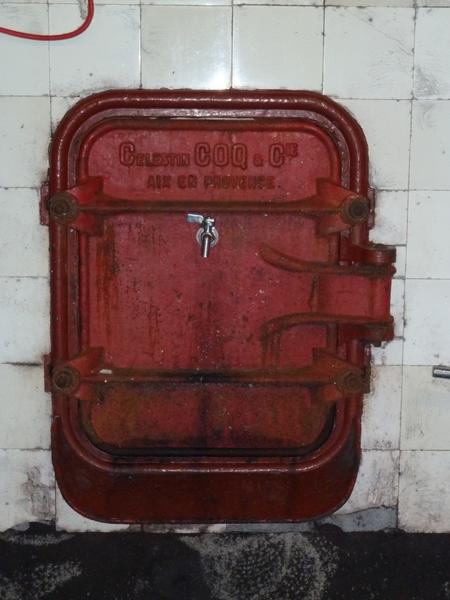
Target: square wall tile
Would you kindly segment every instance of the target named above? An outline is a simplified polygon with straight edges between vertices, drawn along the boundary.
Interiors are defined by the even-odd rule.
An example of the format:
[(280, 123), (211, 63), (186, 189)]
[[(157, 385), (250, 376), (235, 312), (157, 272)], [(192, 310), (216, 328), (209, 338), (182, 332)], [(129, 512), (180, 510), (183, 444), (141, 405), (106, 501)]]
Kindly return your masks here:
[(10, 528), (24, 523), (48, 521), (54, 519), (54, 479), (50, 451), (8, 450), (0, 449), (0, 531), (4, 531)]
[(71, 107), (75, 105), (81, 98), (77, 96), (67, 97), (51, 96), (51, 124), (52, 132), (54, 132), (62, 119)]
[(407, 219), (408, 205), (408, 194), (404, 191), (380, 191), (376, 193), (375, 216), (375, 226), (370, 233), (370, 239), (376, 242), (391, 245), (406, 244)]
[(414, 35), (414, 9), (382, 7), (374, 8), (338, 8), (330, 7), (325, 9), (324, 82), (324, 93), (344, 98), (384, 98), (389, 99), (410, 98), (412, 94), (413, 43)]
[(233, 87), (240, 88), (296, 89), (321, 90), (322, 82), (322, 57), (323, 9), (318, 7), (302, 7), (236, 6), (234, 10), (233, 51)]
[[(49, 93), (49, 50), (47, 42), (28, 40), (6, 35), (1, 35), (0, 42), (0, 64), (2, 64), (0, 82), (0, 95), (29, 95), (34, 96), (45, 95)], [(27, 31), (45, 35), (48, 31), (48, 5), (32, 4), (28, 5), (0, 3), (0, 21), (2, 26), (22, 31)]]
[(382, 343), (380, 347), (372, 347), (372, 360), (373, 364), (378, 366), (389, 365), (395, 366), (402, 365), (403, 359), (403, 337), (396, 337), (391, 341)]
[(112, 532), (129, 530), (130, 526), (127, 524), (115, 524), (105, 523), (89, 519), (78, 513), (66, 502), (57, 486), (56, 488), (56, 529), (61, 531), (82, 532)]
[(355, 117), (363, 129), (367, 139), (369, 152), (369, 161), (371, 181), (374, 186), (385, 190), (408, 189), (410, 126), (410, 102), (405, 100), (342, 100), (341, 102)]
[(450, 221), (450, 192), (434, 191), (435, 192), (417, 191), (410, 193), (408, 220), (407, 275), (410, 278), (435, 278), (450, 279), (449, 225)]
[(10, 362), (15, 363), (41, 363), (43, 355), (49, 352), (49, 284), (46, 278), (10, 278), (0, 277), (0, 329), (2, 333), (0, 340), (0, 363)]
[(48, 238), (48, 228), (40, 225), (39, 216), (39, 193), (36, 189), (16, 188), (4, 189), (0, 187), (0, 212), (1, 216), (0, 225), (0, 276), (48, 276), (49, 269)]
[(170, 5), (197, 6), (232, 6), (232, 0), (141, 0), (141, 4), (158, 5), (166, 6)]
[(44, 390), (44, 374), (42, 366), (18, 365), (9, 365), (1, 364), (0, 369), (0, 377), (2, 384), (0, 391), (0, 408), (2, 416), (0, 423), (0, 447), (6, 449), (48, 449), (50, 445), (51, 404), (50, 397)]
[(431, 9), (427, 8), (417, 10), (416, 36), (415, 41), (415, 61), (414, 94), (416, 98), (450, 98), (450, 71), (449, 67), (450, 57), (450, 9)]
[(142, 83), (144, 88), (224, 89), (230, 87), (231, 77), (231, 34), (232, 12), (231, 7), (203, 6), (196, 7), (180, 6), (142, 6)]
[(336, 514), (346, 514), (378, 507), (396, 507), (398, 492), (399, 452), (388, 450), (365, 450), (363, 453), (355, 487), (348, 501), (338, 510)]
[(433, 378), (431, 367), (413, 367), (404, 367), (403, 380), (402, 424), (401, 447), (406, 450), (446, 450), (450, 449), (449, 425), (450, 421), (450, 380)]
[(0, 97), (0, 187), (38, 187), (45, 177), (48, 161), (48, 149), (50, 138), (50, 105), (49, 98), (14, 97)]
[(450, 0), (416, 0), (416, 6), (419, 7), (449, 7), (450, 5)]
[(242, 5), (254, 5), (277, 6), (319, 6), (323, 5), (323, 0), (233, 0), (235, 6)]
[(401, 279), (395, 279), (392, 281), (391, 292), (391, 313), (394, 319), (394, 326), (395, 336), (399, 337), (403, 336), (404, 328), (405, 282)]
[[(139, 5), (141, 0), (95, 0), (95, 6), (100, 5)], [(80, 18), (85, 18), (87, 11), (87, 0), (83, 0), (80, 6)], [(74, 4), (74, 0), (48, 0), (48, 4)]]
[(401, 451), (401, 470), (399, 488), (399, 527), (410, 532), (439, 533), (450, 532), (450, 451)]
[(330, 6), (340, 6), (373, 7), (414, 7), (417, 0), (325, 0), (325, 5)]
[(382, 343), (380, 347), (372, 346), (371, 352), (372, 354), (372, 361), (375, 365), (382, 366), (388, 365), (391, 366), (403, 365), (403, 342), (404, 320), (405, 294), (405, 284), (404, 279), (400, 278), (392, 280), (391, 291), (391, 300), (390, 311), (394, 321), (394, 332), (395, 336), (392, 341)]
[(396, 260), (394, 266), (396, 270), (395, 275), (394, 273), (394, 278), (405, 278), (406, 274), (406, 244), (401, 246), (395, 246), (396, 252)]
[[(116, 87), (129, 88), (140, 87), (140, 34), (139, 29), (140, 15), (138, 6), (121, 5), (121, 6), (98, 6), (92, 24), (82, 36), (61, 42), (50, 42), (50, 86), (52, 94), (62, 96), (85, 95), (92, 91)], [(50, 31), (62, 31), (76, 26), (80, 21), (79, 5), (50, 5)]]
[(399, 449), (400, 433), (401, 393), (402, 385), (402, 366), (380, 366), (372, 368), (371, 392), (364, 396), (364, 406), (362, 424), (362, 447), (366, 449)]
[(413, 105), (411, 147), (411, 168), (410, 185), (411, 189), (424, 190), (445, 190), (450, 189), (450, 171), (449, 167), (450, 153), (450, 101), (414, 101)]
[(405, 305), (405, 322), (404, 365), (427, 365), (450, 364), (450, 329), (448, 325), (448, 318), (450, 302), (450, 280), (406, 280)]

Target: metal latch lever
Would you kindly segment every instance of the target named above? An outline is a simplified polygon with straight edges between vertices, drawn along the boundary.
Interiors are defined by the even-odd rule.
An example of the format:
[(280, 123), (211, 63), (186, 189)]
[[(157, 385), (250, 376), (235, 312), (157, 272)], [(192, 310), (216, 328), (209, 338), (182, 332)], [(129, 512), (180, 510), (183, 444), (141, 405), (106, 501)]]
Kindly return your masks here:
[(196, 238), (201, 248), (201, 256), (204, 258), (208, 258), (210, 249), (215, 246), (218, 240), (219, 236), (217, 229), (215, 227), (215, 219), (211, 217), (193, 213), (188, 213), (186, 217), (187, 222), (200, 224), (202, 226), (197, 230)]

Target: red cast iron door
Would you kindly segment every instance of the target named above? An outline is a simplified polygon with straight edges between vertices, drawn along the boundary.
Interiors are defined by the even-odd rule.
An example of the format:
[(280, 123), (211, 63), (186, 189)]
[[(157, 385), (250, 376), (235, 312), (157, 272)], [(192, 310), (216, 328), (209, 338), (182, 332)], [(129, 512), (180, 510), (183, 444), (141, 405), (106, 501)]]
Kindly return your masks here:
[(361, 402), (369, 377), (369, 344), (391, 339), (390, 288), (395, 256), (393, 249), (367, 241), (373, 218), (373, 201), (367, 181), (367, 151), (363, 134), (353, 119), (334, 102), (318, 94), (270, 92), (218, 93), (128, 91), (103, 93), (81, 101), (61, 122), (52, 145), (49, 191), (43, 202), (51, 233), (52, 295), (52, 351), (47, 368), (54, 401), (53, 458), (60, 490), (72, 507), (91, 518), (116, 522), (300, 520), (334, 511), (346, 500), (354, 483), (359, 463)]

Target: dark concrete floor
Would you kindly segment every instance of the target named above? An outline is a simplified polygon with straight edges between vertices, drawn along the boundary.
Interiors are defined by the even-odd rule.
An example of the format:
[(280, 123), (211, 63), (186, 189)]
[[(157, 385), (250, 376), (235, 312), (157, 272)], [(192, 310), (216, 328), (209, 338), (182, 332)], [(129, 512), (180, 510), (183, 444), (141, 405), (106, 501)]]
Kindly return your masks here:
[(417, 600), (450, 599), (450, 535), (406, 534), (401, 532), (345, 533), (333, 526), (324, 526), (310, 533), (220, 534), (184, 535), (143, 533), (71, 534), (57, 533), (50, 527), (35, 525), (25, 532), (9, 532), (0, 535), (0, 600), (189, 600)]

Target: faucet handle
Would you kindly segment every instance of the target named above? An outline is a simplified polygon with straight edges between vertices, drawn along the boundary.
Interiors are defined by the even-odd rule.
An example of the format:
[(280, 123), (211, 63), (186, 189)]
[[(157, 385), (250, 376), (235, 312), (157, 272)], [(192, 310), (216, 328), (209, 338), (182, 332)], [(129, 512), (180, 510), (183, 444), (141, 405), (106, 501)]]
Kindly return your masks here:
[(188, 213), (186, 217), (187, 222), (192, 223), (196, 223), (202, 225), (204, 221), (204, 216), (199, 214), (192, 213)]
[(215, 227), (215, 219), (210, 216), (205, 216), (194, 213), (187, 213), (186, 218), (187, 222), (199, 224), (200, 228), (198, 229), (196, 237), (197, 241), (201, 247), (201, 256), (204, 258), (208, 258), (210, 249), (216, 245), (219, 235), (217, 230)]

